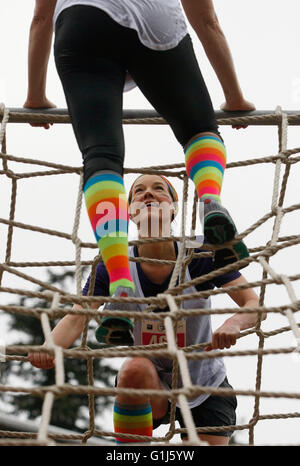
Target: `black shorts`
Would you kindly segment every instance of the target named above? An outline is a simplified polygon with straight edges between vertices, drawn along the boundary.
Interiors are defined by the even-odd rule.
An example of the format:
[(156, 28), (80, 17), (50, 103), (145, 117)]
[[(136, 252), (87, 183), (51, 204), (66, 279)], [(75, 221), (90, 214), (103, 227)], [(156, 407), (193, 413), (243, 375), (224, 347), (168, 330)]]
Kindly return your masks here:
[[(237, 400), (235, 396), (225, 396), (211, 395), (202, 403), (194, 408), (191, 409), (192, 416), (196, 427), (207, 427), (234, 426), (236, 423), (236, 414)], [(170, 412), (171, 404), (169, 401), (168, 412), (162, 419), (153, 419), (153, 429), (157, 428), (162, 424), (170, 424)], [(226, 431), (210, 432), (199, 432), (199, 434), (205, 434), (230, 437), (233, 431)], [(176, 419), (179, 423), (181, 428), (185, 428), (184, 422), (181, 413), (180, 409), (176, 406)], [(228, 388), (232, 388), (226, 377), (219, 387)]]
[(112, 170), (122, 174), (125, 150), (122, 124), (123, 88), (127, 70), (143, 94), (160, 115), (168, 122), (181, 146), (185, 146), (192, 137), (201, 132), (212, 132), (219, 133), (211, 100), (195, 56), (190, 36), (186, 35), (176, 47), (162, 51), (152, 50), (141, 43), (135, 30), (121, 26), (102, 10), (91, 6), (76, 5), (63, 10), (58, 17), (56, 22), (54, 52), (57, 70), (62, 83), (73, 128), (84, 162), (84, 176), (86, 181), (96, 170)]

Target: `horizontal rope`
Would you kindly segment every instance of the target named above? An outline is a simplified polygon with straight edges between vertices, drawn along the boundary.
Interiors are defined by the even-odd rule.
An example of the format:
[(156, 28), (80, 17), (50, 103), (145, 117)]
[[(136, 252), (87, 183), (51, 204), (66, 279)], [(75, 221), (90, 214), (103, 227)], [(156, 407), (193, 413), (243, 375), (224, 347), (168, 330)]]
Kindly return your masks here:
[[(267, 110), (241, 111), (224, 111), (216, 110), (215, 115), (217, 120), (220, 125), (236, 125), (242, 124), (255, 125), (279, 125), (282, 116), (274, 111)], [(37, 109), (15, 108), (7, 108), (9, 115), (8, 121), (11, 123), (33, 123), (37, 124), (48, 123), (71, 123), (67, 109), (49, 108), (51, 109)], [(125, 109), (123, 112), (123, 124), (166, 124), (166, 122), (155, 110)], [(287, 115), (288, 125), (300, 125), (300, 112), (292, 110), (282, 110)], [(3, 111), (0, 110), (0, 122), (3, 117)]]

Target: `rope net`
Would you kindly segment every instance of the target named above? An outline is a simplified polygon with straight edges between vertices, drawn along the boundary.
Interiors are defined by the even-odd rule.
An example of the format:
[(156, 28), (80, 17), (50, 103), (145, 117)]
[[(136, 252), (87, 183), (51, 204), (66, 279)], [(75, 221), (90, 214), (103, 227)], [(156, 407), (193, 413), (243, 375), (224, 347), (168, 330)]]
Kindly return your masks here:
[[(93, 289), (96, 267), (101, 259), (96, 244), (82, 241), (79, 236), (80, 214), (82, 207), (82, 168), (11, 155), (6, 151), (6, 136), (9, 123), (15, 121), (31, 123), (40, 122), (69, 122), (68, 116), (53, 112), (49, 114), (33, 112), (13, 113), (2, 104), (2, 121), (0, 135), (2, 169), (0, 170), (1, 182), (4, 178), (9, 181), (11, 189), (10, 209), (7, 218), (0, 218), (0, 223), (7, 228), (4, 262), (0, 264), (0, 291), (9, 295), (37, 298), (48, 303), (47, 309), (0, 304), (0, 308), (4, 314), (21, 314), (39, 318), (47, 346), (9, 345), (2, 349), (1, 361), (28, 361), (27, 354), (33, 351), (48, 352), (55, 355), (55, 385), (43, 387), (14, 386), (0, 385), (0, 391), (42, 397), (43, 405), (38, 433), (0, 431), (0, 445), (55, 445), (61, 440), (77, 441), (84, 444), (92, 437), (107, 438), (107, 445), (113, 445), (114, 432), (98, 430), (95, 418), (95, 396), (112, 397), (118, 393), (131, 394), (137, 397), (147, 395), (169, 398), (172, 402), (170, 425), (167, 435), (152, 437), (152, 444), (167, 445), (178, 433), (187, 432), (188, 438), (185, 444), (202, 445), (197, 433), (231, 430), (236, 431), (248, 431), (249, 444), (254, 445), (254, 431), (260, 421), (268, 419), (292, 419), (300, 417), (300, 412), (261, 414), (261, 398), (289, 399), (300, 400), (300, 392), (298, 387), (291, 391), (262, 390), (263, 358), (268, 355), (292, 354), (300, 352), (300, 331), (296, 318), (300, 308), (300, 302), (296, 295), (295, 284), (300, 278), (300, 274), (284, 275), (270, 265), (270, 261), (278, 252), (295, 247), (300, 243), (300, 234), (280, 236), (283, 219), (300, 209), (300, 203), (284, 207), (284, 200), (292, 167), (300, 161), (300, 148), (287, 149), (288, 126), (299, 122), (299, 115), (289, 115), (278, 108), (270, 115), (218, 118), (219, 125), (256, 125), (275, 124), (278, 128), (278, 152), (271, 156), (240, 161), (227, 164), (227, 169), (263, 164), (273, 164), (274, 170), (271, 210), (240, 234), (236, 240), (245, 239), (268, 221), (272, 222), (272, 234), (265, 244), (249, 249), (250, 257), (185, 283), (183, 279), (187, 265), (195, 256), (194, 248), (200, 248), (194, 237), (197, 213), (197, 196), (189, 200), (189, 181), (186, 175), (184, 163), (124, 170), (125, 175), (131, 173), (157, 173), (177, 178), (182, 184), (181, 234), (172, 238), (183, 243), (174, 267), (169, 287), (165, 293), (149, 298), (127, 298), (93, 297)], [(18, 222), (16, 216), (18, 185), (21, 179), (75, 173), (80, 179), (72, 233), (66, 233), (29, 224)], [(91, 349), (87, 344), (89, 321), (99, 319), (99, 311), (89, 308), (92, 302), (126, 301), (147, 304), (146, 312), (113, 311), (114, 315), (128, 316), (137, 319), (153, 317), (152, 309), (169, 307), (170, 313), (156, 312), (154, 317), (164, 323), (168, 342), (144, 346)], [(257, 322), (254, 328), (241, 333), (239, 338), (243, 339), (249, 335), (256, 335), (256, 347), (246, 350), (201, 351), (208, 343), (181, 348), (177, 346), (175, 335), (177, 321), (196, 312), (200, 315), (209, 314), (213, 316), (247, 312), (257, 314)], [(173, 362), (173, 390), (140, 390), (99, 387), (94, 383), (93, 358), (122, 358), (128, 356), (154, 356), (170, 358)], [(255, 389), (228, 389), (192, 385), (187, 362), (192, 359), (219, 358), (243, 358), (250, 355), (256, 359)], [(234, 426), (196, 428), (187, 401), (202, 393), (220, 395), (235, 394), (239, 397), (248, 397), (252, 404), (252, 415), (248, 421)], [(74, 261), (45, 261), (15, 262), (11, 260), (15, 230), (63, 238), (74, 245)], [(49, 423), (55, 397), (83, 394), (89, 396), (90, 426), (84, 434), (50, 434)], [(246, 287), (259, 289), (259, 307), (243, 308), (218, 308), (191, 310), (180, 308), (184, 300), (220, 295)], [(62, 317), (68, 313), (85, 313), (86, 323), (80, 345), (75, 348), (63, 349), (55, 345), (51, 337), (50, 321)], [(260, 268), (261, 278), (241, 286), (199, 292), (191, 294), (183, 294), (184, 289), (249, 264), (255, 264)], [(76, 293), (72, 294), (20, 270), (27, 267), (43, 267), (70, 266), (75, 268)], [(64, 358), (76, 358), (85, 359), (87, 363), (87, 385), (65, 384)], [(268, 306), (265, 297), (269, 285), (283, 285), (287, 294), (288, 300), (280, 306)], [(266, 339), (291, 331), (295, 343), (290, 346), (269, 348), (265, 346)], [(262, 326), (262, 313), (284, 316), (286, 325), (265, 332)], [(88, 296), (82, 296), (82, 265), (91, 265), (91, 282)], [(160, 117), (123, 119), (123, 124), (161, 124), (165, 123)], [(28, 283), (26, 289), (3, 286), (4, 275), (20, 278)], [(42, 167), (43, 171), (20, 173), (11, 169), (11, 163)], [(175, 407), (178, 402), (187, 428), (181, 429), (175, 427)], [(82, 261), (81, 255), (84, 248), (97, 250), (92, 261)], [(192, 207), (192, 219), (189, 233), (187, 233), (187, 217), (186, 208), (188, 201)], [(143, 444), (149, 437), (118, 434), (119, 438), (134, 438)], [(82, 310), (75, 310), (63, 306), (70, 302), (82, 305)], [(150, 239), (129, 241), (130, 245), (154, 241)], [(177, 387), (178, 370), (182, 376), (183, 388)], [(214, 248), (201, 253), (196, 256), (214, 255)], [(36, 292), (36, 285), (42, 286), (45, 292)], [(130, 258), (136, 261), (151, 261), (145, 258)], [(105, 310), (101, 315), (110, 315), (111, 311)], [(156, 261), (160, 263), (169, 263), (173, 261)]]

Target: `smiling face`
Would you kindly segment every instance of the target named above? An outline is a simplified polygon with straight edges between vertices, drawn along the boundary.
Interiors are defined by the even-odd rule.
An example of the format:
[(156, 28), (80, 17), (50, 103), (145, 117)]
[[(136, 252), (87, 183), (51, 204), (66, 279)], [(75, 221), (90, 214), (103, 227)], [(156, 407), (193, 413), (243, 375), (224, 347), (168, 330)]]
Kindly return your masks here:
[(137, 225), (141, 237), (170, 236), (171, 229), (170, 226), (175, 214), (174, 202), (167, 183), (163, 178), (158, 175), (143, 175), (136, 180), (133, 185), (130, 194), (130, 217)]

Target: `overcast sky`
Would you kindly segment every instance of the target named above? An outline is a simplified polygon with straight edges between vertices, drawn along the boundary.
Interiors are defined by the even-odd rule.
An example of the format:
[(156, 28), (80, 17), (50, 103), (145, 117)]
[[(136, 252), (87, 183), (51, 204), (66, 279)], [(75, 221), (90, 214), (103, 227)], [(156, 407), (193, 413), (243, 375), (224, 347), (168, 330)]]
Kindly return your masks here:
[[(300, 61), (298, 57), (300, 5), (298, 0), (253, 0), (248, 2), (237, 0), (215, 0), (215, 8), (229, 43), (245, 98), (253, 102), (258, 110), (275, 110), (279, 105), (284, 110), (298, 110), (300, 106)], [(24, 179), (18, 182), (17, 206), (15, 220), (68, 233), (72, 232), (79, 177), (75, 174)], [(26, 97), (28, 32), (34, 5), (34, 0), (2, 0), (0, 4), (1, 30), (0, 100), (8, 107), (22, 107)], [(274, 175), (274, 164), (263, 164), (244, 168), (228, 169), (225, 175), (222, 194), (223, 203), (230, 211), (241, 233), (271, 209)], [(7, 152), (16, 156), (61, 163), (70, 166), (81, 166), (81, 157), (70, 125), (55, 125), (48, 131), (23, 124), (9, 124), (7, 132)], [(124, 129), (126, 146), (125, 167), (134, 167), (183, 162), (182, 150), (167, 126), (145, 126), (126, 125)], [(226, 144), (229, 162), (277, 154), (278, 149), (277, 127), (253, 127), (237, 131), (228, 126), (221, 126), (221, 132)], [(74, 260), (74, 246), (65, 240), (16, 229), (14, 233), (12, 261)], [(299, 391), (300, 356), (296, 361), (290, 354), (264, 357), (262, 390)], [(299, 443), (300, 419), (261, 421), (255, 429), (255, 444), (286, 444)], [(229, 380), (236, 389), (255, 389), (256, 357), (241, 357), (225, 358)], [(216, 111), (224, 101), (222, 90), (197, 38), (191, 30), (196, 53)], [(299, 272), (299, 246), (278, 253), (269, 263), (278, 274), (292, 275)], [(300, 403), (294, 399), (261, 399), (261, 414), (300, 412)], [(67, 107), (51, 54), (48, 73), (47, 96), (60, 108)], [(292, 166), (285, 199), (284, 208), (299, 202), (299, 163)], [(271, 239), (273, 219), (246, 238), (249, 248), (264, 245)], [(11, 181), (1, 176), (0, 191), (0, 218), (8, 218), (11, 193)], [(268, 306), (290, 303), (285, 287), (273, 285), (267, 290), (265, 301)], [(300, 215), (298, 210), (283, 219), (280, 236), (299, 234)], [(247, 423), (253, 415), (253, 398), (240, 396), (237, 416), (240, 423)], [(152, 108), (136, 88), (124, 96), (124, 108)], [(289, 332), (266, 340), (266, 348), (280, 348), (294, 345), (293, 335)], [(263, 329), (269, 331), (288, 325), (287, 317), (271, 314), (263, 324)], [(84, 241), (94, 241), (86, 213), (83, 208), (79, 236)], [(32, 285), (9, 274), (4, 274), (2, 286), (31, 289)], [(262, 275), (261, 267), (253, 264), (242, 272), (249, 281), (259, 280)], [(290, 127), (288, 135), (288, 148), (300, 147), (299, 127)], [(254, 336), (241, 339), (236, 346), (236, 350), (257, 348), (258, 338)], [(4, 262), (7, 228), (0, 223), (0, 261)], [(10, 168), (17, 172), (36, 171), (38, 167), (11, 163)], [(215, 307), (234, 306), (229, 298), (222, 296), (212, 300)], [(82, 259), (92, 259), (96, 250), (83, 250)], [(23, 270), (35, 277), (43, 275), (40, 268)], [(14, 296), (2, 294), (0, 304), (15, 301)], [(218, 316), (212, 319), (215, 329), (225, 318)], [(298, 299), (300, 293), (299, 284), (293, 281), (293, 286)], [(125, 181), (128, 189), (134, 177), (126, 176)], [(179, 182), (174, 182), (180, 193), (182, 188)], [(239, 437), (247, 442), (247, 433)], [(2, 330), (2, 339), (9, 339)], [(181, 228), (179, 219), (176, 228)]]

